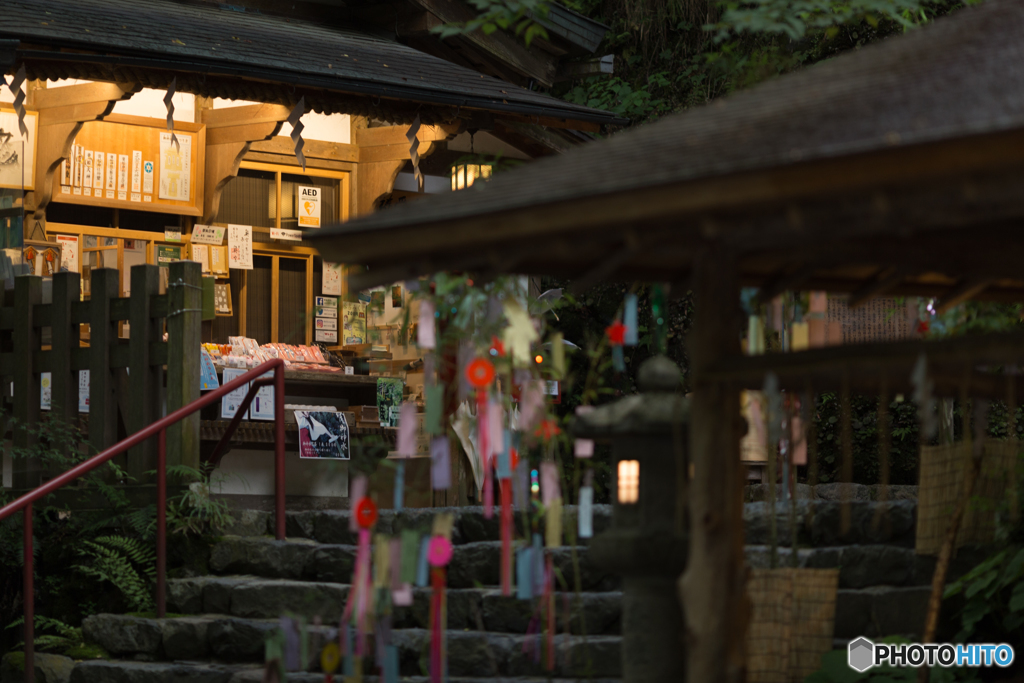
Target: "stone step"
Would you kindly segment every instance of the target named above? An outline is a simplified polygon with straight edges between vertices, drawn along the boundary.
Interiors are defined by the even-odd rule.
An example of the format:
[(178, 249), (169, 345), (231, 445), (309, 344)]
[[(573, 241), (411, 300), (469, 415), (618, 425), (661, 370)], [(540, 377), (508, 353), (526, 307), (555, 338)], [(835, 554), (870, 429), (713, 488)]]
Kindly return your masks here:
[[(84, 640), (102, 647), (112, 655), (139, 660), (195, 661), (211, 658), (219, 662), (259, 663), (263, 660), (265, 639), (280, 623), (275, 619), (258, 620), (216, 615), (151, 619), (121, 615), (100, 614), (87, 617), (82, 624)], [(449, 671), (452, 676), (545, 676), (547, 672), (539, 659), (540, 637), (448, 629), (446, 633)], [(556, 660), (555, 676), (570, 677), (589, 676), (615, 678), (621, 676), (621, 637), (613, 635), (583, 637), (559, 634), (554, 637)], [(401, 674), (420, 675), (429, 659), (429, 631), (425, 629), (394, 629), (391, 642), (398, 647)], [(309, 626), (310, 653), (318, 653), (327, 642), (337, 641), (338, 629), (327, 626)], [(318, 671), (319, 661), (315, 655), (310, 663), (310, 671)]]
[[(830, 546), (866, 544), (884, 544), (912, 548), (915, 543), (917, 501), (913, 500), (896, 500), (888, 502), (864, 501), (850, 501), (850, 525), (845, 531), (842, 525), (841, 502), (826, 500), (799, 500), (796, 504), (797, 545)], [(744, 504), (745, 543), (752, 545), (766, 545), (770, 543), (771, 504), (764, 502)], [(790, 546), (789, 504), (778, 503), (775, 507), (778, 546)]]
[[(883, 544), (913, 547), (916, 527), (916, 498), (904, 498), (883, 502), (868, 500), (851, 500), (851, 526), (844, 531), (841, 522), (841, 501), (828, 499), (798, 500), (796, 514), (798, 544), (826, 546), (861, 544)], [(454, 545), (500, 540), (498, 512), (489, 519), (484, 517), (482, 507), (381, 510), (376, 532), (394, 536), (407, 529), (429, 534), (434, 515), (444, 512), (452, 514), (455, 520), (452, 539)], [(287, 512), (286, 535), (290, 538), (304, 538), (326, 544), (351, 545), (357, 543), (357, 534), (349, 529), (349, 510), (314, 510)], [(767, 502), (747, 502), (744, 508), (745, 537), (748, 544), (769, 544), (771, 514)], [(231, 535), (248, 536), (274, 535), (274, 513), (247, 510), (235, 513), (235, 525), (226, 531)], [(779, 545), (788, 546), (790, 542), (788, 503), (778, 502), (775, 509)], [(598, 534), (610, 527), (612, 505), (595, 505), (593, 518), (594, 533)], [(563, 529), (575, 529), (577, 506), (566, 506)], [(514, 517), (516, 537), (523, 537), (523, 516), (517, 511)]]
[[(930, 586), (937, 558), (917, 555), (914, 549), (888, 545), (851, 545), (811, 548), (798, 548), (798, 566), (802, 568), (840, 568), (839, 588), (859, 589), (874, 586)], [(962, 548), (951, 561), (947, 574), (947, 581), (955, 581), (989, 555), (984, 550), (973, 548)], [(745, 549), (747, 564), (753, 568), (770, 568), (770, 547), (763, 545), (748, 545)], [(778, 567), (791, 567), (791, 551), (787, 548), (779, 548), (777, 553)]]
[(861, 589), (840, 589), (837, 594), (834, 638), (851, 639), (859, 636), (876, 637), (897, 634), (912, 634), (915, 638), (919, 637), (923, 629), (931, 587), (927, 586), (898, 587), (894, 586), (877, 586)]
[[(212, 549), (209, 566), (217, 574), (248, 574), (262, 577), (345, 583), (350, 581), (356, 550), (355, 545), (319, 544), (306, 539), (290, 539), (279, 541), (264, 537), (239, 537), (223, 537)], [(465, 588), (499, 585), (500, 580), (501, 545), (498, 541), (464, 543), (454, 546), (454, 553), (448, 569), (448, 587)], [(586, 591), (600, 591), (617, 590), (622, 580), (596, 566), (589, 558), (586, 546), (576, 546), (577, 558), (580, 570), (581, 588)], [(572, 548), (564, 546), (550, 550), (555, 566), (570, 584), (574, 584)]]
[[(346, 584), (237, 576), (225, 577), (206, 577), (172, 580), (168, 584), (168, 605), (171, 612), (185, 614), (221, 614), (245, 618), (277, 618), (284, 613), (295, 613), (310, 619), (318, 615), (324, 623), (338, 623), (350, 590)], [(462, 630), (479, 630), (498, 633), (526, 633), (535, 608), (534, 602), (503, 596), (498, 588), (448, 589), (448, 628)], [(572, 634), (613, 635), (620, 633), (622, 593), (616, 592), (581, 592), (578, 601), (575, 593), (555, 593), (560, 628), (564, 628), (564, 612), (569, 611), (569, 627)], [(429, 601), (431, 589), (415, 587), (413, 606), (394, 607), (393, 622), (394, 628), (427, 628), (429, 624)]]
[[(196, 662), (143, 662), (120, 660), (98, 660), (77, 663), (71, 674), (71, 683), (178, 683), (185, 681), (192, 683), (263, 683), (263, 669), (254, 665), (236, 665)], [(559, 678), (551, 679), (539, 677), (448, 677), (448, 683), (619, 683), (619, 678)], [(291, 683), (324, 683), (323, 673), (289, 673), (287, 680)], [(421, 676), (404, 676), (401, 683), (429, 683), (430, 678)], [(379, 679), (374, 675), (363, 676), (364, 683), (378, 683)]]

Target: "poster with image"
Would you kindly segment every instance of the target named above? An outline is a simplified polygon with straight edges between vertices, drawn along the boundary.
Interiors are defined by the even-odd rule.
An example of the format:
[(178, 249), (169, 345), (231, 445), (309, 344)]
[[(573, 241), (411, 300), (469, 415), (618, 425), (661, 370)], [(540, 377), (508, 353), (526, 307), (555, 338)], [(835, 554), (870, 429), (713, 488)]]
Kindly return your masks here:
[(28, 136), (22, 136), (17, 115), (12, 109), (1, 109), (0, 114), (0, 187), (30, 190), (34, 189), (36, 136), (38, 112), (26, 111), (25, 121), (28, 131)]
[(398, 427), (398, 416), (402, 401), (404, 389), (404, 383), (401, 379), (387, 378), (378, 378), (377, 387), (377, 404), (381, 427)]
[(325, 458), (346, 460), (350, 459), (349, 438), (349, 428), (343, 412), (295, 411), (295, 416), (299, 431), (299, 456), (303, 459), (318, 459)]

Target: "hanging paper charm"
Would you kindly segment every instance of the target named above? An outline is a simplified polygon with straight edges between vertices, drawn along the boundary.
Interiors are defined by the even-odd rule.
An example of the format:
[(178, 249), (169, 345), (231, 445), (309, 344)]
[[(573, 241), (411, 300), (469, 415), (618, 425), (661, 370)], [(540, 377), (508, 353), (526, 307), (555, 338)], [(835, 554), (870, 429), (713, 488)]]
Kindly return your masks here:
[(176, 88), (176, 77), (174, 77), (168, 87), (163, 100), (167, 113), (166, 119), (168, 129), (171, 133), (171, 142), (175, 147), (176, 152), (180, 152), (180, 144), (174, 132), (174, 121), (173, 116), (175, 109), (173, 103), (173, 99)]
[(421, 126), (418, 113), (413, 122), (410, 126), (406, 133), (406, 137), (410, 144), (409, 153), (413, 168), (414, 176), (417, 182), (419, 192), (423, 192), (424, 182), (424, 177), (419, 167), (420, 158), (418, 152), (419, 141), (416, 137)]
[(301, 134), (304, 127), (301, 119), (305, 111), (304, 96), (302, 96), (289, 115), (287, 121), (292, 129), (290, 136), (294, 144), (294, 152), (304, 172), (306, 164), (303, 152), (304, 145), (304, 141)]

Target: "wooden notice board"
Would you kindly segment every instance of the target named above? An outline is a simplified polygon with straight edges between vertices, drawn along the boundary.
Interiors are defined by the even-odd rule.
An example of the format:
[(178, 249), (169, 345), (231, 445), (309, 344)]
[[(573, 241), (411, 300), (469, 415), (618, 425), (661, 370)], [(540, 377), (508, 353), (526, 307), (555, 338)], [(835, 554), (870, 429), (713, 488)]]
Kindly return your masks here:
[(176, 148), (171, 141), (165, 120), (123, 115), (109, 115), (105, 120), (85, 123), (73, 142), (69, 158), (61, 163), (55, 173), (53, 201), (108, 207), (196, 216), (202, 214), (205, 153), (205, 125), (176, 121), (174, 133), (180, 146)]

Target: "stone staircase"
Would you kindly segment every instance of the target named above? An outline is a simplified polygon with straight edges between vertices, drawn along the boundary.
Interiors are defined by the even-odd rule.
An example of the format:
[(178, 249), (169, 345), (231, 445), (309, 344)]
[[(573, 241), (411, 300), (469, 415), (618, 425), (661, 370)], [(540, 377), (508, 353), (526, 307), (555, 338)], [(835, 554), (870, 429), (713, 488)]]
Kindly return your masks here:
[[(115, 659), (77, 663), (70, 679), (74, 683), (190, 680), (199, 683), (254, 683), (260, 681), (265, 638), (285, 612), (321, 620), (310, 629), (310, 652), (317, 653), (324, 643), (337, 639), (337, 625), (347, 597), (356, 548), (347, 510), (287, 513), (287, 541), (277, 541), (268, 535), (274, 521), (269, 513), (245, 511), (231, 532), (213, 547), (209, 561), (210, 575), (168, 581), (168, 617), (160, 620), (109, 614), (92, 615), (82, 624), (86, 639), (103, 647)], [(797, 513), (798, 565), (804, 567), (840, 567), (835, 634), (838, 646), (859, 635), (915, 635), (922, 626), (934, 561), (914, 555), (915, 500), (852, 502), (850, 530), (840, 534), (840, 505), (833, 500), (799, 501)], [(533, 613), (533, 603), (502, 596), (499, 587), (500, 548), (498, 519), (484, 520), (481, 508), (454, 508), (453, 556), (448, 575), (448, 628), (449, 670), (452, 682), (550, 680), (536, 652), (538, 637), (525, 635)], [(559, 592), (555, 681), (614, 681), (620, 678), (621, 585), (619, 579), (592, 563), (583, 544), (577, 549), (582, 593), (576, 598), (571, 547), (554, 549), (555, 565), (570, 584), (568, 592)], [(427, 628), (429, 589), (415, 589), (413, 606), (395, 609), (392, 641), (398, 646), (402, 681), (425, 681), (429, 636)], [(768, 505), (758, 502), (745, 504), (748, 564), (757, 568), (770, 566)], [(382, 511), (376, 532), (393, 535), (410, 528), (428, 534), (435, 510)], [(779, 504), (776, 512), (779, 541), (789, 544), (788, 510)], [(309, 674), (289, 674), (289, 681), (323, 681), (318, 657), (313, 657)], [(610, 524), (611, 506), (595, 506), (595, 534)], [(790, 564), (790, 549), (779, 548), (779, 567)], [(575, 524), (575, 508), (568, 507), (566, 525)], [(885, 506), (886, 514), (875, 524), (878, 506)], [(970, 564), (963, 555), (954, 575)]]

